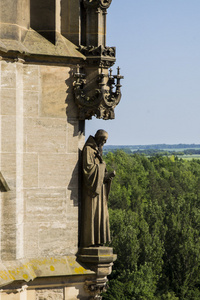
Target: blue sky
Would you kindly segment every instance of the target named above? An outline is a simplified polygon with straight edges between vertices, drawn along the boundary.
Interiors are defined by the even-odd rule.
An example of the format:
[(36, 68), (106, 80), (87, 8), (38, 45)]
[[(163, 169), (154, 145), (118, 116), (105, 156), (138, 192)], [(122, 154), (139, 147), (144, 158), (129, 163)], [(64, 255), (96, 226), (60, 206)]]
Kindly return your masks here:
[(109, 135), (108, 145), (129, 145), (165, 143), (169, 144), (188, 143), (200, 143), (200, 0), (113, 0), (107, 14), (107, 46), (117, 46), (117, 60), (113, 70), (119, 65), (124, 79), (122, 83), (122, 100), (115, 110), (116, 115), (115, 120), (108, 121), (93, 119), (86, 122), (86, 136), (95, 134), (96, 130), (101, 128), (108, 131)]

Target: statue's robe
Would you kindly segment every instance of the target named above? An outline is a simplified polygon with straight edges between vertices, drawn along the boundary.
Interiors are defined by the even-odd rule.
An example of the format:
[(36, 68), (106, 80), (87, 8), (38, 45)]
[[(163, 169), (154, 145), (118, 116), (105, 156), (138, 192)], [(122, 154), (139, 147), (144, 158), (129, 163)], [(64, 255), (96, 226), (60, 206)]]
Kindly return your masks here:
[(109, 218), (107, 200), (108, 202), (108, 195), (110, 187), (110, 181), (104, 182), (106, 171), (106, 167), (105, 163), (101, 163), (97, 156), (98, 148), (94, 138), (90, 136), (87, 141), (83, 149), (82, 164), (83, 162), (83, 187), (81, 211), (82, 211), (81, 232), (81, 247), (87, 247), (97, 245), (101, 245), (106, 243), (110, 241), (110, 237)]

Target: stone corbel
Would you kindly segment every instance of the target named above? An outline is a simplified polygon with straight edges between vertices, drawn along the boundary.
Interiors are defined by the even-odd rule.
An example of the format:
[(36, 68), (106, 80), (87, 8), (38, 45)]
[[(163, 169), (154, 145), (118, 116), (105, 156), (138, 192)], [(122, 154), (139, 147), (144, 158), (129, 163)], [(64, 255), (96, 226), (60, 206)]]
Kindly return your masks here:
[[(78, 116), (79, 120), (91, 119), (93, 115), (97, 117), (97, 118), (107, 120), (115, 118), (114, 109), (118, 104), (121, 98), (121, 87), (120, 80), (124, 78), (120, 74), (120, 69), (118, 68), (117, 75), (112, 75), (112, 71), (110, 68), (110, 74), (108, 75), (104, 74), (101, 68), (101, 73), (97, 76), (96, 81), (96, 85), (95, 83), (96, 88), (92, 88), (88, 89), (85, 87), (87, 82), (86, 79), (86, 75), (80, 72), (80, 68), (81, 67), (77, 66), (77, 72), (74, 74), (75, 80), (73, 84), (74, 88), (75, 101), (78, 107)], [(115, 91), (112, 90), (115, 88)]]
[(107, 290), (107, 280), (108, 282), (107, 276), (111, 274), (112, 270), (112, 266), (117, 257), (117, 255), (113, 254), (113, 249), (109, 247), (89, 247), (87, 248), (82, 248), (79, 253), (78, 257), (78, 261), (79, 261), (84, 264), (85, 267), (90, 269), (96, 273), (96, 278), (92, 280), (86, 280), (85, 283), (84, 287), (86, 291), (90, 294), (91, 298), (89, 299), (98, 299), (98, 300), (102, 299), (101, 293)]

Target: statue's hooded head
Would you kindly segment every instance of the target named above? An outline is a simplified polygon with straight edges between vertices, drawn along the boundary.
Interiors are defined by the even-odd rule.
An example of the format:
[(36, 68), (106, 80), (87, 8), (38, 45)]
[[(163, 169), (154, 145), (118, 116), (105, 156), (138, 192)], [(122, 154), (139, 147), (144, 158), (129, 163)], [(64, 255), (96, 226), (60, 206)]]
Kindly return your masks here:
[(97, 131), (95, 135), (95, 140), (100, 152), (102, 153), (103, 147), (103, 146), (106, 142), (108, 138), (108, 133), (104, 130), (101, 129)]

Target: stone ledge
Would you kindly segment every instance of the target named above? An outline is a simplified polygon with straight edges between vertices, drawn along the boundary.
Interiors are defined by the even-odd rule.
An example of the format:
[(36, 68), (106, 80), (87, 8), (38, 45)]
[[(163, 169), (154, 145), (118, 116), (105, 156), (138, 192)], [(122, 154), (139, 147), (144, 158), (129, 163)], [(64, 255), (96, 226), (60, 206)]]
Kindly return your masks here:
[(6, 286), (6, 285), (10, 284), (15, 281), (24, 281), (28, 282), (36, 278), (45, 277), (70, 276), (87, 275), (91, 275), (95, 274), (94, 272), (81, 266), (76, 260), (76, 256), (65, 256), (61, 257), (43, 257), (36, 259), (24, 259), (13, 261), (6, 261), (0, 263), (0, 287)]
[(54, 60), (57, 62), (70, 63), (68, 62), (74, 59), (75, 60), (83, 61), (87, 58), (83, 54), (79, 52), (77, 46), (72, 43), (59, 33), (56, 33), (56, 43), (54, 44), (50, 42), (37, 32), (30, 28), (26, 33), (23, 42), (18, 40), (10, 39), (0, 39), (0, 51), (2, 52), (1, 56), (4, 58), (3, 52), (8, 57), (12, 57), (16, 59), (16, 53), (20, 53), (20, 57), (24, 59), (25, 62), (34, 62), (34, 60), (43, 62), (45, 63), (48, 59)]

